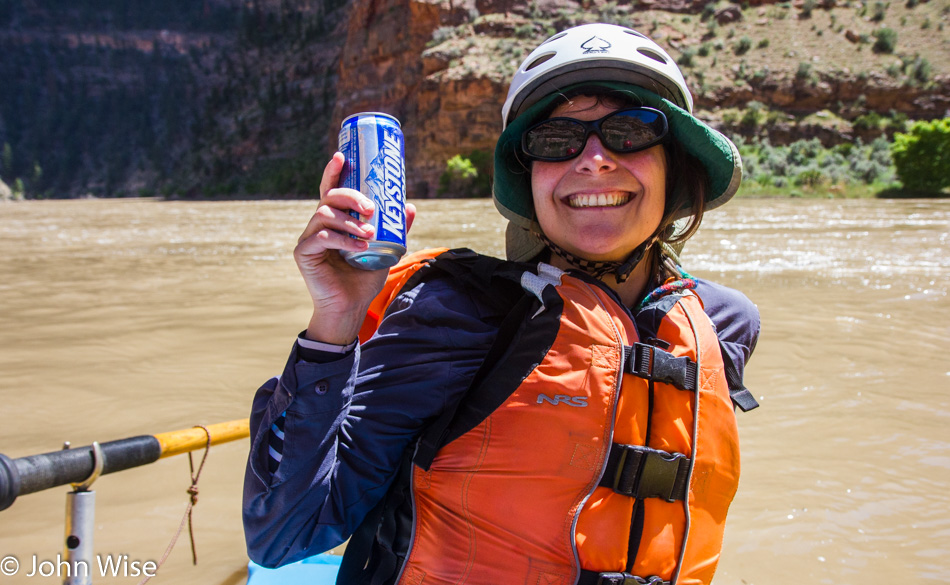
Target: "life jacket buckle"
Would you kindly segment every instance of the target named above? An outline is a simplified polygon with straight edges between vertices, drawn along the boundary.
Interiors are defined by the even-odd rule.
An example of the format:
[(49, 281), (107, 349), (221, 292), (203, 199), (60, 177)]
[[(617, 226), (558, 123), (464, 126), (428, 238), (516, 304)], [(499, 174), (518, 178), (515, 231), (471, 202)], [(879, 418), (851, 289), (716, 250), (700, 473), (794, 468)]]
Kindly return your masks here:
[(631, 347), (625, 347), (625, 371), (646, 379), (661, 382), (669, 383), (682, 390), (696, 391), (697, 387), (698, 371), (696, 363), (687, 356), (675, 357), (670, 353), (652, 345), (641, 343), (636, 343)]
[(680, 453), (671, 453), (642, 446), (613, 444), (609, 455), (607, 470), (612, 475), (606, 475), (600, 486), (609, 487), (619, 494), (637, 498), (657, 497), (669, 502), (685, 499), (689, 466), (689, 457)]
[(680, 474), (680, 462), (688, 463), (688, 458), (682, 453), (669, 453), (661, 451), (650, 451), (643, 463), (643, 468), (638, 487), (638, 495), (645, 497), (658, 497), (670, 503), (675, 502), (674, 492), (677, 482), (677, 478)]
[(665, 581), (661, 578), (657, 576), (652, 576), (644, 578), (627, 573), (613, 572), (599, 573), (599, 578), (595, 585), (670, 585), (670, 581)]

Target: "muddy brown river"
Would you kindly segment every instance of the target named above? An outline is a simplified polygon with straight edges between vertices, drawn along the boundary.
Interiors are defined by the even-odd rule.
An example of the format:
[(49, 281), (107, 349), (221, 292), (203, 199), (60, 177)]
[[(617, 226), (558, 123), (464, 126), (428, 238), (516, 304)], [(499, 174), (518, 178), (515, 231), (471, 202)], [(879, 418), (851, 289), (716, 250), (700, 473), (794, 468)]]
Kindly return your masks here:
[[(688, 245), (683, 260), (688, 271), (743, 290), (760, 308), (764, 328), (745, 380), (763, 406), (740, 416), (743, 476), (731, 513), (716, 584), (773, 585), (808, 583), (879, 585), (950, 583), (950, 200), (802, 200), (742, 199), (709, 213), (701, 231)], [(296, 334), (307, 325), (310, 304), (290, 252), (312, 209), (313, 202), (166, 202), (151, 200), (0, 203), (0, 452), (14, 458), (59, 449), (66, 440), (77, 446), (246, 417), (257, 385), (280, 370)], [(141, 468), (102, 477), (94, 485), (98, 500), (94, 551), (141, 561), (158, 560), (177, 530), (188, 499), (188, 457), (178, 456)], [(202, 475), (194, 522), (199, 565), (193, 567), (186, 533), (153, 583), (217, 585), (244, 583), (247, 562), (239, 514), (246, 440), (213, 448)], [(0, 584), (59, 583), (59, 577), (26, 576), (34, 560), (55, 560), (62, 549), (65, 487), (22, 497), (0, 516), (0, 557), (16, 556), (22, 568), (17, 577), (0, 576)], [(422, 201), (410, 247), (469, 245), (482, 252), (502, 254), (503, 222), (487, 200)], [(96, 578), (95, 583), (136, 583), (138, 578)]]

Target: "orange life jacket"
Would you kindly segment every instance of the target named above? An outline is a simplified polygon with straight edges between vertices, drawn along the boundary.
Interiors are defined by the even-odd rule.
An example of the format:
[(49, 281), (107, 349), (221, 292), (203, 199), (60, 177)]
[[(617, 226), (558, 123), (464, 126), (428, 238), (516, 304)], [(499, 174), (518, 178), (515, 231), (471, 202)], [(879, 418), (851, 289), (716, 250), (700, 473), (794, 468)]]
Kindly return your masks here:
[[(476, 406), (467, 405), (454, 417), (476, 421), (442, 428), (426, 459), (426, 440), (421, 440), (411, 472), (412, 534), (408, 551), (396, 582), (405, 585), (540, 583), (554, 585), (581, 583), (624, 584), (651, 582), (710, 583), (718, 561), (726, 515), (739, 481), (739, 452), (737, 427), (718, 339), (698, 297), (690, 292), (669, 294), (645, 309), (655, 322), (648, 339), (641, 339), (631, 315), (611, 292), (592, 279), (571, 275), (543, 263), (536, 272), (524, 272), (520, 280), (532, 309), (504, 333), (507, 349), (470, 391)], [(361, 336), (370, 334), (391, 300), (438, 251), (420, 252), (401, 262), (372, 308)]]

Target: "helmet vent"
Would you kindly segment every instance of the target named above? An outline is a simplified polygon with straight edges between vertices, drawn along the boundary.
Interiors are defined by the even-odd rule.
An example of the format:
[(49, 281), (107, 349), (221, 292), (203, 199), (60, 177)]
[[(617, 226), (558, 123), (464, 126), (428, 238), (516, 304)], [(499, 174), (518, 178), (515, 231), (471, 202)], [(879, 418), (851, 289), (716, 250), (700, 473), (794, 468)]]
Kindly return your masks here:
[(535, 68), (556, 56), (557, 52), (549, 52), (542, 55), (537, 58), (524, 68), (524, 71), (529, 71)]
[(661, 54), (657, 52), (647, 48), (640, 47), (636, 49), (639, 53), (660, 63), (664, 65), (668, 64), (667, 59)]
[(542, 43), (539, 47), (549, 43), (557, 40), (567, 35), (569, 31), (564, 31), (551, 37)]
[(638, 37), (643, 39), (650, 40), (647, 36), (634, 30), (630, 29), (626, 29), (623, 31), (627, 34)]

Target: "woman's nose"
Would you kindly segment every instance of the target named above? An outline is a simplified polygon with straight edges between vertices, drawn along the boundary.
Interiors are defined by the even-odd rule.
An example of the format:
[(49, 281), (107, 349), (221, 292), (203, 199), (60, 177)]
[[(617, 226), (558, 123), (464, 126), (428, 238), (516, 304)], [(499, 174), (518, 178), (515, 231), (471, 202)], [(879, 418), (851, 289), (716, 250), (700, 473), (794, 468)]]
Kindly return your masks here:
[(616, 168), (617, 164), (614, 158), (614, 154), (604, 146), (598, 136), (591, 134), (588, 138), (586, 143), (584, 149), (575, 161), (574, 167), (577, 172), (583, 172), (593, 174), (599, 174), (612, 171)]

